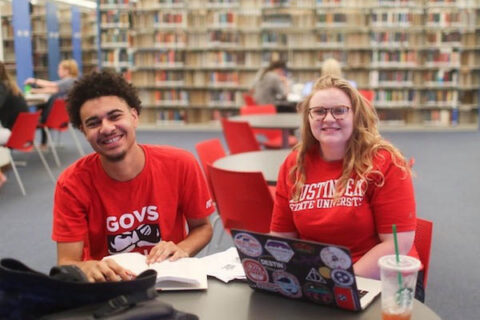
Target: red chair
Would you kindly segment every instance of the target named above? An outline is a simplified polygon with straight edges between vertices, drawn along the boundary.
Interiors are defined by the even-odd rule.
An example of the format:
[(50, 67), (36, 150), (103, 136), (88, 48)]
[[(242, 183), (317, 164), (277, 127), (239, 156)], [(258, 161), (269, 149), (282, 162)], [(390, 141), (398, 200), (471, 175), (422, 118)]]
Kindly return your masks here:
[[(33, 148), (36, 150), (53, 183), (55, 184), (55, 179), (43, 155), (34, 143), (35, 133), (40, 116), (40, 111), (33, 113), (23, 112), (19, 113), (12, 128), (10, 137), (4, 146), (12, 150), (15, 150), (23, 152), (31, 152)], [(14, 160), (9, 152), (10, 161), (15, 175), (23, 195), (26, 195), (25, 189), (19, 175)]]
[(203, 168), (204, 172), (213, 200), (215, 201), (215, 198), (212, 187), (208, 169), (208, 165), (212, 165), (214, 161), (215, 161), (226, 156), (226, 153), (224, 149), (220, 140), (216, 138), (197, 143), (195, 146), (198, 155)]
[(365, 98), (373, 105), (374, 97), (375, 93), (374, 90), (358, 90), (361, 95)]
[(56, 163), (59, 168), (61, 166), (60, 161), (57, 153), (56, 148), (51, 135), (50, 130), (55, 130), (59, 132), (63, 132), (68, 129), (71, 134), (74, 141), (76, 145), (78, 151), (81, 156), (86, 155), (77, 137), (73, 128), (70, 123), (69, 118), (66, 107), (66, 101), (63, 99), (55, 99), (53, 103), (52, 108), (46, 120), (45, 124), (41, 125), (46, 134), (48, 143), (51, 149)]
[(232, 228), (238, 228), (258, 232), (265, 233), (269, 232), (274, 201), (271, 192), (261, 172), (237, 172), (216, 168), (210, 165), (208, 167), (210, 174), (213, 189), (216, 196), (216, 202), (219, 213), (225, 229), (228, 231)]
[(243, 93), (243, 97), (244, 101), (247, 106), (252, 106), (257, 105), (256, 101), (255, 100), (251, 95), (247, 93)]
[[(270, 149), (278, 149), (282, 148), (282, 130), (276, 129), (253, 129), (253, 132), (257, 135), (263, 135), (268, 139), (260, 143)], [(240, 115), (265, 114), (276, 114), (277, 112), (276, 107), (271, 104), (266, 104), (268, 105), (244, 106), (240, 108)], [(295, 136), (289, 136), (289, 146), (291, 147), (295, 145), (298, 141)]]
[(221, 123), (225, 139), (228, 146), (231, 154), (253, 151), (257, 151), (261, 150), (260, 146), (254, 135), (252, 128), (248, 122), (235, 121), (231, 121), (225, 118), (221, 118)]
[(417, 218), (417, 224), (415, 234), (414, 244), (418, 254), (421, 262), (423, 266), (423, 285), (426, 289), (427, 284), (429, 269), (431, 249), (432, 242), (433, 226), (433, 222), (423, 219)]

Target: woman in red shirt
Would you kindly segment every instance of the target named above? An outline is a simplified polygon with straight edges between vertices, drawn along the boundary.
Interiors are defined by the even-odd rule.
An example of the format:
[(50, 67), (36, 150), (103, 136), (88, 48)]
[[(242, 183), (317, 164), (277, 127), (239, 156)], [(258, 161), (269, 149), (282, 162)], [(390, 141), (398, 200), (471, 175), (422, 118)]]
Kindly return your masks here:
[(416, 219), (415, 202), (410, 168), (398, 149), (380, 136), (378, 129), (378, 118), (376, 112), (349, 82), (334, 76), (326, 75), (317, 80), (311, 94), (306, 97), (301, 108), (303, 114), (302, 141), (287, 158), (280, 169), (271, 229), (274, 234), (346, 246), (351, 250), (356, 275), (379, 279), (378, 259), (382, 256), (394, 253), (394, 244), (392, 232), (392, 223), (397, 225), (400, 254), (406, 254), (411, 250), (415, 234)]

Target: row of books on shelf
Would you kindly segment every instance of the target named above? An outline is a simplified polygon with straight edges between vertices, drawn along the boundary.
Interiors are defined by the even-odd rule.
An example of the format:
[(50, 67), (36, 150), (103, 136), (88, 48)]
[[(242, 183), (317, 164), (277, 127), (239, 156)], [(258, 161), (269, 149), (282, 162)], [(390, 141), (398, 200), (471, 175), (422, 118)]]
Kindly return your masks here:
[(129, 16), (128, 12), (121, 11), (115, 10), (110, 10), (106, 11), (102, 11), (100, 15), (100, 20), (102, 24), (110, 24), (114, 23), (129, 24)]
[[(202, 122), (211, 121), (217, 121), (224, 117), (235, 115), (235, 111), (222, 108), (206, 110), (197, 110), (200, 112), (194, 112), (196, 108), (190, 109), (156, 109), (144, 108), (140, 117), (141, 124), (145, 125), (152, 124), (156, 125), (169, 124), (185, 124), (191, 122), (198, 122), (196, 118), (203, 118)], [(385, 109), (377, 111), (381, 124), (396, 125), (403, 125), (414, 122), (414, 124), (447, 126), (459, 124), (459, 110), (455, 109), (449, 110), (445, 109), (441, 110), (424, 110), (417, 116), (412, 117), (409, 113), (399, 109)]]
[(272, 32), (264, 32), (256, 36), (250, 34), (248, 38), (241, 36), (235, 32), (215, 31), (188, 36), (183, 33), (156, 32), (135, 34), (130, 36), (126, 29), (109, 29), (102, 33), (101, 38), (102, 42), (110, 43), (115, 41), (124, 43), (128, 41), (131, 48), (160, 48), (167, 47), (179, 49), (197, 48), (205, 50), (209, 49), (214, 50), (218, 48), (234, 49), (255, 48), (270, 49), (274, 50), (288, 48), (299, 51), (303, 48), (311, 49), (316, 48), (322, 51), (336, 49), (340, 51), (351, 48), (349, 52), (355, 53), (359, 51), (355, 48), (368, 48), (373, 52), (382, 50), (390, 52), (394, 50), (429, 51), (442, 50), (442, 54), (453, 47), (459, 49), (463, 46), (475, 46), (476, 42), (475, 36), (459, 38), (458, 34), (427, 34), (423, 43), (420, 37), (413, 43), (408, 40), (408, 36), (401, 38), (400, 33), (394, 38), (378, 39), (375, 33), (371, 35), (371, 41), (366, 34), (363, 40), (359, 40), (352, 36), (348, 41), (345, 34), (338, 33), (334, 34), (320, 34), (313, 36), (303, 34), (295, 36)]

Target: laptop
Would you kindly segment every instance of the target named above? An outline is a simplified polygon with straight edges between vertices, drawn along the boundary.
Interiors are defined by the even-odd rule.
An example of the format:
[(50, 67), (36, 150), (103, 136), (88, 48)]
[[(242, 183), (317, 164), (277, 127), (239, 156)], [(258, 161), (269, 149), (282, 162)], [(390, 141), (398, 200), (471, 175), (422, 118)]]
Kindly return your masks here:
[(288, 298), (302, 300), (328, 306), (357, 311), (365, 309), (379, 294), (381, 290), (380, 281), (354, 276), (353, 267), (350, 251), (346, 247), (297, 239), (285, 238), (243, 230), (231, 229), (234, 244), (237, 249), (249, 286), (253, 289), (277, 294)]

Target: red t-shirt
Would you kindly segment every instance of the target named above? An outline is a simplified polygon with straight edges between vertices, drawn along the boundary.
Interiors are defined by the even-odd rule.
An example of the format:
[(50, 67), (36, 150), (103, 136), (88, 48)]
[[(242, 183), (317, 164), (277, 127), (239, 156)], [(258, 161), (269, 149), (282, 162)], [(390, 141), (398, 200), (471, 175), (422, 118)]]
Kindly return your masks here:
[(293, 184), (289, 178), (290, 169), (295, 165), (297, 151), (291, 152), (280, 169), (277, 186), (275, 202), (271, 225), (271, 230), (277, 232), (298, 232), (299, 238), (320, 242), (341, 245), (349, 248), (354, 262), (361, 258), (365, 253), (380, 242), (378, 233), (392, 233), (392, 224), (396, 224), (398, 232), (414, 231), (416, 226), (415, 201), (411, 177), (394, 165), (389, 152), (381, 150), (374, 159), (374, 168), (384, 174), (384, 185), (380, 187), (371, 181), (365, 191), (365, 182), (351, 178), (348, 182), (345, 193), (334, 203), (335, 181), (341, 177), (343, 161), (326, 162), (319, 155), (312, 152), (307, 154), (305, 159), (306, 179), (299, 201), (292, 201)]
[(52, 239), (58, 242), (71, 242), (84, 241), (84, 259), (100, 259), (110, 254), (135, 251), (145, 254), (161, 240), (179, 242), (186, 237), (185, 219), (205, 218), (215, 211), (203, 175), (197, 162), (193, 155), (183, 150), (171, 147), (142, 145), (145, 155), (145, 167), (133, 180), (122, 182), (110, 178), (103, 169), (98, 153), (92, 154), (80, 159), (64, 171), (58, 180), (54, 200), (54, 215)]

